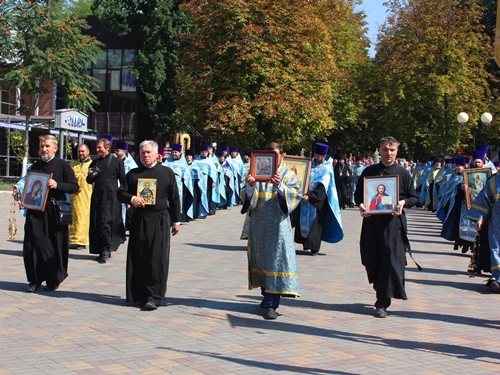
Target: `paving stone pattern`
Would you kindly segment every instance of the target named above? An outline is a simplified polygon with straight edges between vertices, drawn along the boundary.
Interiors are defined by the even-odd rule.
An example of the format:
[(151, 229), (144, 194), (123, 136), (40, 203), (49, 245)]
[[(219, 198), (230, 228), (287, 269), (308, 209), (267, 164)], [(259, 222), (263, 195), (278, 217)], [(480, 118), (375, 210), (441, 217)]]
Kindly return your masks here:
[(268, 322), (259, 306), (261, 298), (258, 290), (248, 291), (246, 242), (239, 239), (243, 220), (238, 207), (218, 212), (215, 216), (182, 225), (180, 233), (172, 241), (170, 272), (166, 302), (157, 310), (149, 311), (125, 303), (125, 243), (104, 266), (97, 263), (87, 250), (70, 250), (69, 276), (57, 291), (28, 294), (22, 255), (22, 246), (24, 219), (17, 213), (19, 228), (15, 240), (8, 240), (8, 216), (11, 194), (0, 194), (0, 293), (0, 375), (15, 374), (257, 374), (496, 374), (500, 373), (500, 295), (491, 293), (485, 286), (486, 277), (467, 278), (468, 255), (453, 250), (452, 245), (439, 236), (440, 224), (432, 213), (419, 209), (408, 210), (409, 234), (415, 259), (424, 269), (420, 272), (408, 258), (407, 277), (408, 301), (394, 300), (386, 320), (372, 317), (375, 296), (360, 262), (358, 241), (362, 221), (356, 209), (342, 210), (346, 238), (339, 244), (323, 244), (319, 256), (313, 257), (297, 248), (302, 297), (295, 299), (283, 299), (277, 320)]

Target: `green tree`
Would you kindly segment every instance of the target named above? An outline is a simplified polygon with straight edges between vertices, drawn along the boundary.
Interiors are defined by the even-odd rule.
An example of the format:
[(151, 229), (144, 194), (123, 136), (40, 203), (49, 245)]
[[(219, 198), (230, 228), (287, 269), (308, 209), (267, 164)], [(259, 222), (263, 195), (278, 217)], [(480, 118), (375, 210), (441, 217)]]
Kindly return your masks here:
[(67, 0), (65, 1), (67, 9), (67, 12), (73, 14), (75, 17), (80, 18), (84, 18), (92, 14), (91, 5), (92, 7), (92, 0)]
[[(381, 30), (375, 62), (380, 70), (379, 83), (381, 90), (378, 100), (381, 104), (378, 126), (400, 139), (404, 147), (414, 156), (418, 153), (432, 153), (440, 155), (455, 153), (461, 144), (469, 140), (472, 127), (476, 127), (481, 114), (490, 105), (492, 97), (488, 83), (489, 75), (485, 68), (486, 63), (492, 55), (491, 45), (485, 43), (484, 27), (480, 22), (484, 11), (475, 0), (391, 0), (386, 3), (389, 10), (389, 17)], [(467, 112), (472, 120), (464, 130), (457, 122), (457, 114), (463, 111)]]
[(6, 87), (17, 87), (22, 93), (20, 110), (26, 115), (26, 124), (23, 165), (23, 174), (25, 173), (29, 149), (29, 125), (31, 116), (38, 105), (41, 96), (48, 92), (47, 82), (55, 80), (60, 87), (64, 88), (66, 105), (84, 111), (91, 110), (97, 100), (92, 91), (94, 79), (87, 74), (85, 67), (101, 53), (100, 45), (95, 38), (81, 34), (82, 28), (86, 27), (85, 21), (72, 15), (64, 15), (62, 2), (57, 0), (15, 0), (0, 0), (0, 31), (1, 35), (0, 78), (0, 85)]
[(160, 132), (159, 138), (164, 138), (175, 126), (175, 117), (177, 109), (173, 98), (176, 90), (173, 80), (179, 68), (179, 58), (176, 50), (179, 46), (178, 34), (189, 27), (188, 19), (178, 8), (179, 0), (153, 0), (149, 1), (131, 0), (94, 0), (93, 7), (93, 12), (108, 30), (118, 35), (126, 35), (132, 32), (139, 40), (141, 45), (132, 72), (137, 81), (141, 94), (141, 112), (147, 115)]
[(323, 139), (340, 125), (336, 122), (342, 119), (342, 126), (354, 121), (359, 111), (361, 100), (355, 90), (357, 64), (367, 61), (367, 41), (362, 36), (362, 16), (353, 12), (353, 2), (270, 0), (241, 0), (221, 1), (196, 0), (180, 5), (194, 25), (193, 29), (180, 36), (184, 46), (180, 51), (182, 66), (176, 80), (179, 91), (180, 124), (191, 124), (202, 130), (221, 132), (226, 140), (245, 147), (261, 147), (271, 140), (280, 141), (289, 149), (307, 148), (312, 140)]

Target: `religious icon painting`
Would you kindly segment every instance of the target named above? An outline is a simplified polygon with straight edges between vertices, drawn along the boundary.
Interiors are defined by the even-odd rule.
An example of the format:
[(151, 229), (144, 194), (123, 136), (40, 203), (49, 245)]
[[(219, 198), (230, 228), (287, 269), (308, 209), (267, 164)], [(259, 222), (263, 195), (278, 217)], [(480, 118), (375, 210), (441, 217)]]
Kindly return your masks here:
[(297, 179), (299, 183), (300, 187), (301, 194), (303, 195), (307, 194), (309, 186), (310, 175), (311, 169), (311, 158), (307, 157), (298, 156), (294, 156), (284, 155), (283, 167), (292, 171), (297, 175)]
[(368, 214), (391, 214), (396, 212), (399, 199), (399, 175), (389, 175), (387, 176), (366, 176), (364, 182), (364, 203)]
[(49, 190), (47, 184), (48, 180), (52, 178), (52, 173), (47, 172), (35, 171), (29, 171), (27, 175), (24, 188), (23, 193), (21, 200), (23, 206), (27, 209), (39, 211), (44, 211), (46, 203)]
[(145, 205), (155, 205), (156, 203), (157, 179), (147, 178), (139, 178), (137, 184), (137, 196), (143, 198)]
[(273, 177), (276, 172), (278, 167), (277, 160), (278, 152), (271, 150), (259, 150), (257, 151), (252, 151), (251, 155), (250, 168), (250, 174), (254, 177), (256, 181), (263, 181), (267, 182)]
[(474, 168), (472, 169), (466, 169), (463, 173), (464, 177), (464, 181), (467, 185), (466, 202), (467, 209), (469, 210), (478, 194), (483, 189), (486, 184), (486, 182), (491, 175), (491, 168)]

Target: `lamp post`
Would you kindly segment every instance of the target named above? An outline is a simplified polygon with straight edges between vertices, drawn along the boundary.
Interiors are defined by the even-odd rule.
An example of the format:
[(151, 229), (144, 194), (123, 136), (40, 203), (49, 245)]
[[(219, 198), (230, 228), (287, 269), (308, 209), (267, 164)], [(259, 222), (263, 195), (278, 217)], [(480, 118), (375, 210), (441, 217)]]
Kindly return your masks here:
[[(463, 126), (461, 127), (465, 127), (466, 123), (468, 122), (469, 118), (468, 114), (464, 112), (460, 112), (457, 117), (457, 121)], [(486, 112), (484, 112), (481, 116), (481, 121), (484, 125), (489, 126), (493, 119), (493, 117), (490, 113)], [(473, 133), (473, 148), (475, 151), (475, 139), (476, 127), (472, 127)]]

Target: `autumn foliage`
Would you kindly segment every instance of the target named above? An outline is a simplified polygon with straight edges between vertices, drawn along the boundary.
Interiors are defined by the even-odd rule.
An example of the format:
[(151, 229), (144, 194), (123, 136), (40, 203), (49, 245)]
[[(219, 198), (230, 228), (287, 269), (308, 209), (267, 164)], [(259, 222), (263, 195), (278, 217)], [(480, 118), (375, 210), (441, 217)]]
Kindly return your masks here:
[(178, 93), (176, 98), (180, 114), (180, 121), (184, 126), (191, 124), (202, 130), (220, 132), (230, 142), (244, 146), (262, 146), (271, 141), (280, 141), (286, 146), (308, 145), (311, 140), (324, 139), (337, 126), (333, 114), (337, 97), (354, 84), (351, 68), (358, 60), (366, 59), (365, 42), (361, 36), (361, 19), (352, 10), (350, 2), (291, 0), (226, 0), (220, 1), (196, 0), (184, 3), (180, 6), (194, 25), (193, 29), (180, 35), (181, 41), (180, 55), (182, 68), (176, 78)]

